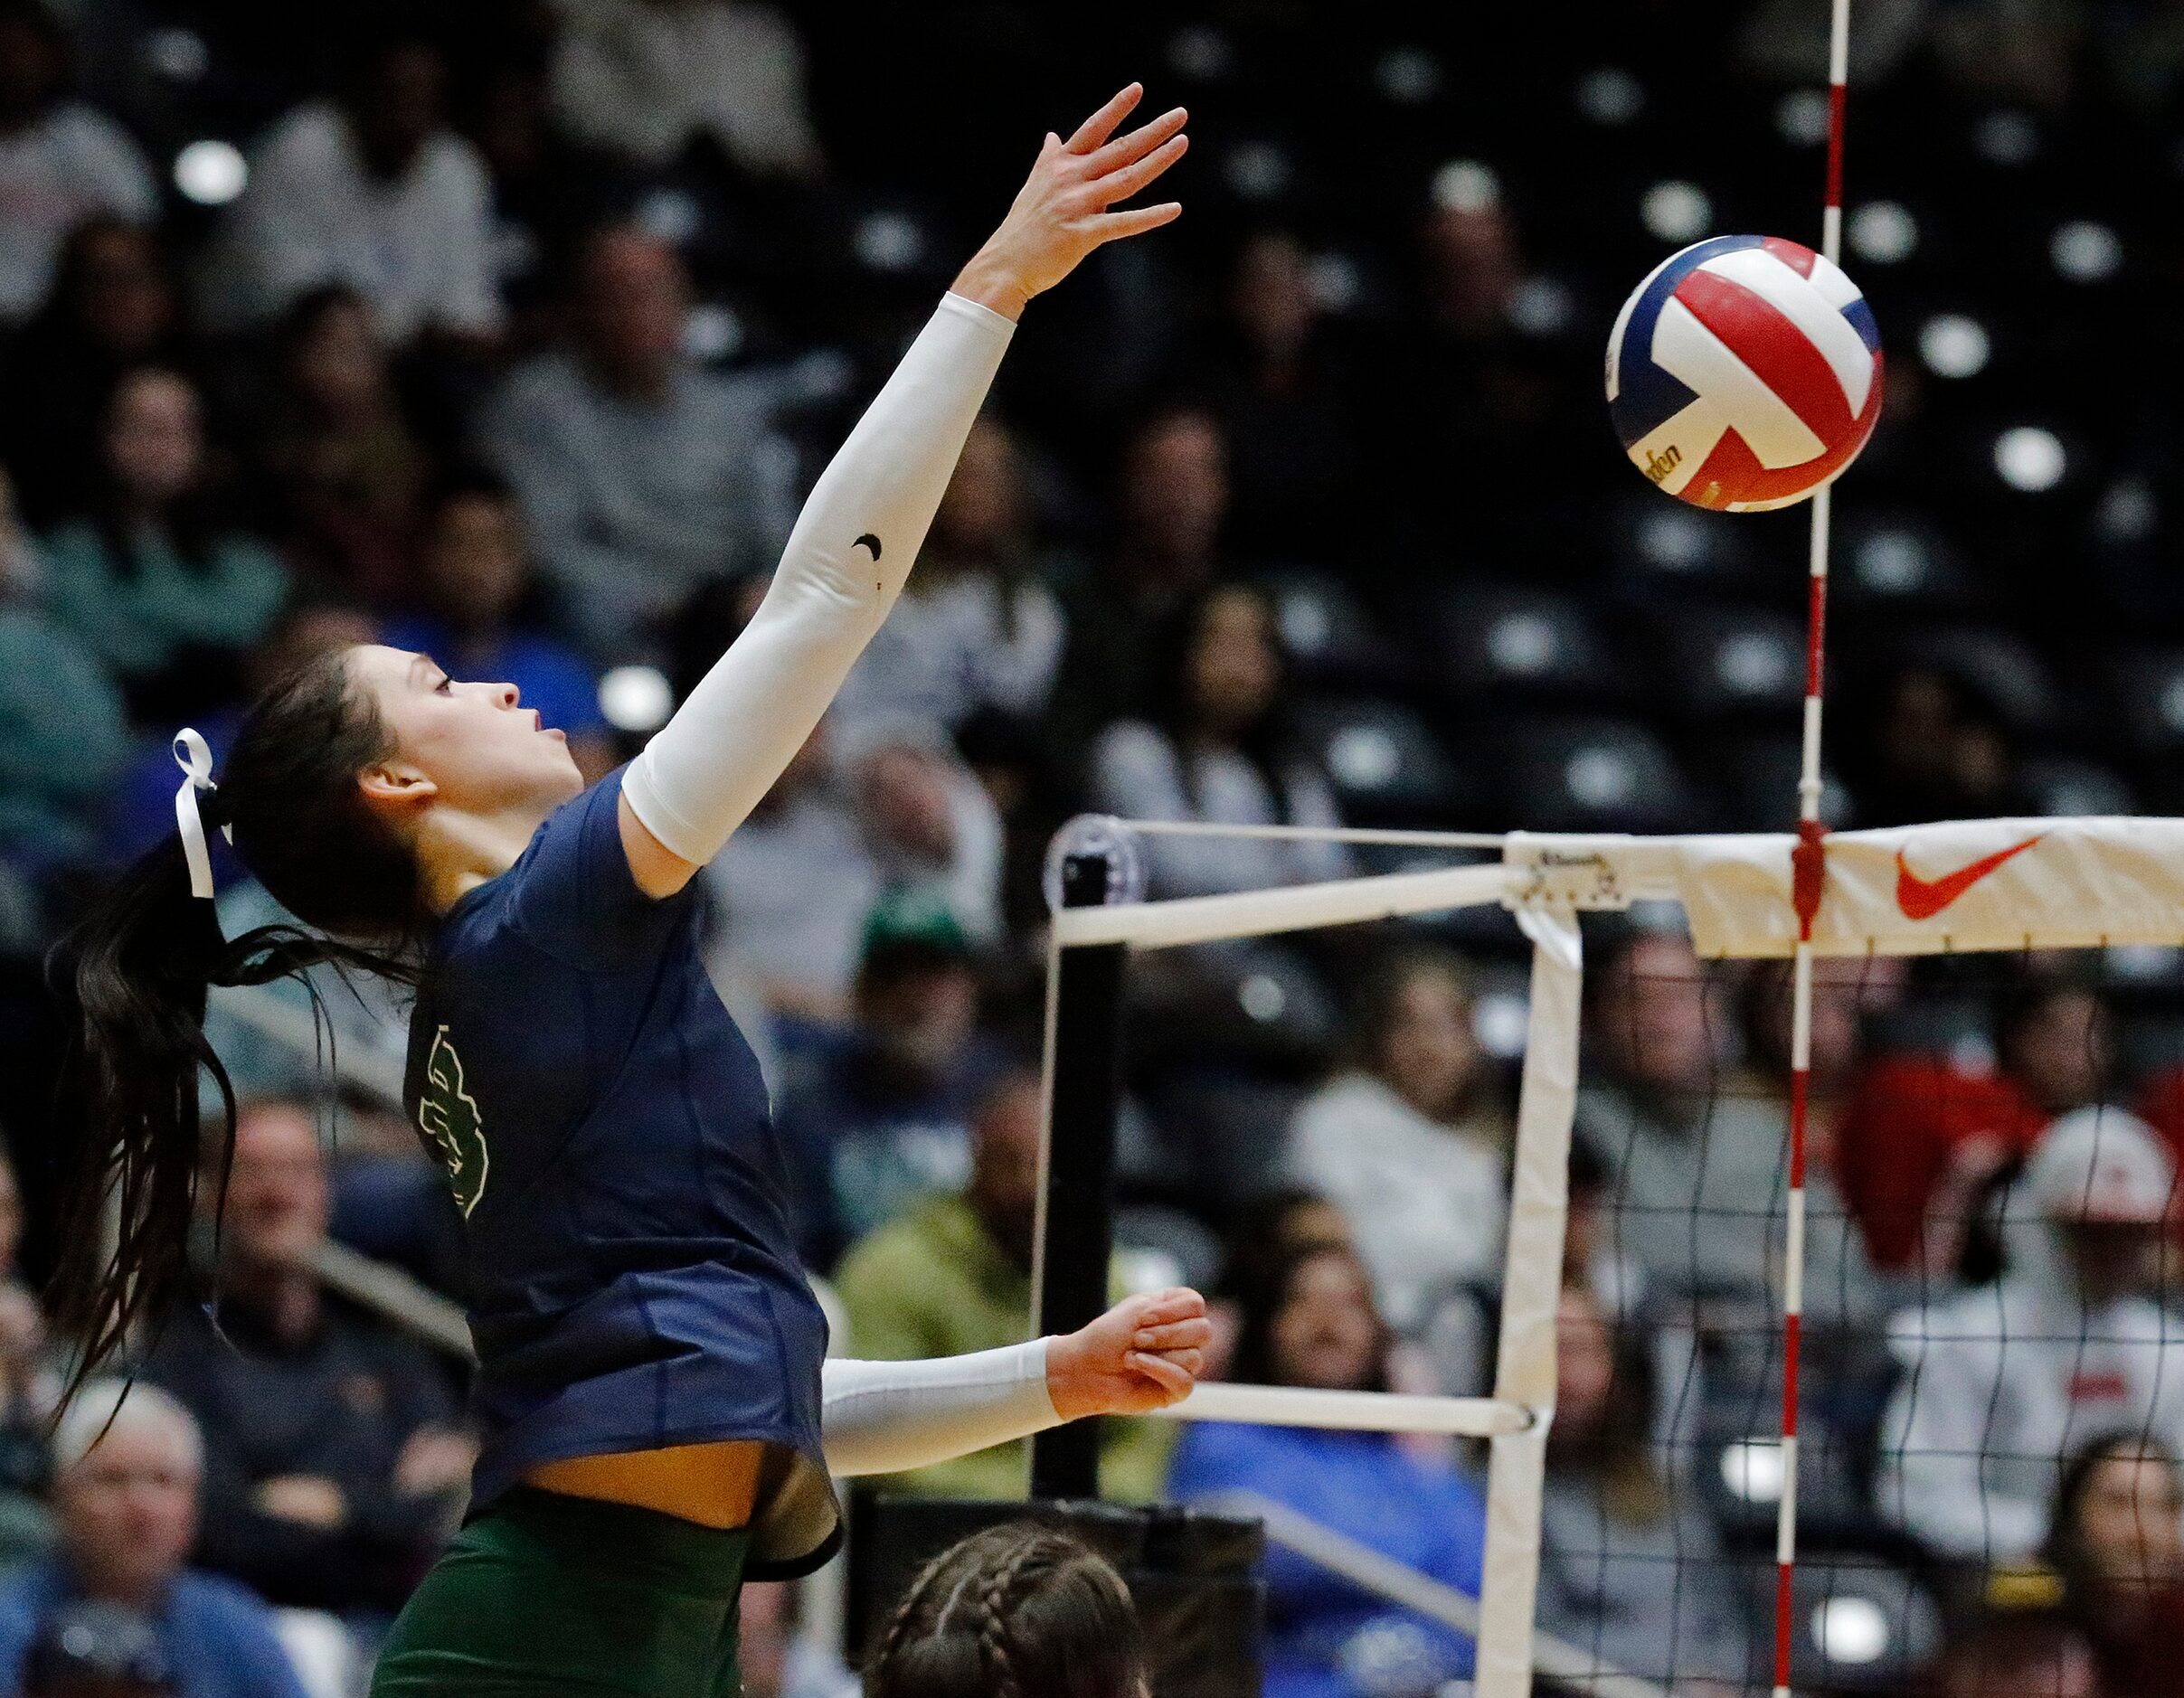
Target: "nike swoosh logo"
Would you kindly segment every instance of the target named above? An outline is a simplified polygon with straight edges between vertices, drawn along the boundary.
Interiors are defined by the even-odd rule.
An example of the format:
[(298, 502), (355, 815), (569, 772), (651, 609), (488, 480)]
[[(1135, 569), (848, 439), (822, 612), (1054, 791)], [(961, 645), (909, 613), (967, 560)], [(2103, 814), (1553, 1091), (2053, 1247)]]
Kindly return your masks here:
[(1902, 912), (1912, 920), (1924, 920), (1944, 910), (1974, 885), (2012, 858), (2035, 845), (2043, 839), (2038, 835), (1981, 858), (1949, 874), (1929, 881), (1912, 873), (1900, 849), (1896, 857), (1898, 877), (1896, 899)]
[(875, 562), (882, 557), (882, 545), (877, 536), (872, 533), (863, 533), (856, 539), (852, 546), (864, 546), (867, 548)]

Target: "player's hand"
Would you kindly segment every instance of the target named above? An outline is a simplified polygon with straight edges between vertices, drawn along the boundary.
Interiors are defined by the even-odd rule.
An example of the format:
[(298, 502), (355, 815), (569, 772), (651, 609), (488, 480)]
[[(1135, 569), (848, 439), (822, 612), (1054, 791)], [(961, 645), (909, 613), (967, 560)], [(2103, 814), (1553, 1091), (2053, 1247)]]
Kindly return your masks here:
[(1031, 297), (1056, 285), (1096, 247), (1166, 224), (1181, 213), (1177, 202), (1116, 211), (1117, 203), (1144, 190), (1184, 155), (1186, 110), (1178, 107), (1124, 135), (1115, 131), (1142, 98), (1143, 86), (1134, 83), (1117, 93), (1065, 140), (1049, 133), (1030, 175), (1001, 224), (956, 280), (953, 291), (1015, 320)]
[(1203, 1366), (1203, 1351), (1213, 1336), (1204, 1298), (1193, 1289), (1173, 1288), (1128, 1297), (1079, 1332), (1053, 1339), (1048, 1347), (1047, 1383), (1054, 1409), (1066, 1420), (1099, 1414), (1130, 1414), (1165, 1408), (1188, 1395)]

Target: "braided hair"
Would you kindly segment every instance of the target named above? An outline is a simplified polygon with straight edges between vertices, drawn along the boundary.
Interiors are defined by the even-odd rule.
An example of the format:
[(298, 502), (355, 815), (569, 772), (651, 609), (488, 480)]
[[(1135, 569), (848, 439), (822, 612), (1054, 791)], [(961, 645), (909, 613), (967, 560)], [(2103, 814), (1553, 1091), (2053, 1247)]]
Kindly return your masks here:
[(1112, 1566), (1078, 1539), (1054, 1528), (1021, 1522), (994, 1527), (964, 1539), (925, 1565), (888, 1624), (865, 1667), (865, 1698), (1143, 1698), (1149, 1691), (1146, 1646), (1126, 1585)]

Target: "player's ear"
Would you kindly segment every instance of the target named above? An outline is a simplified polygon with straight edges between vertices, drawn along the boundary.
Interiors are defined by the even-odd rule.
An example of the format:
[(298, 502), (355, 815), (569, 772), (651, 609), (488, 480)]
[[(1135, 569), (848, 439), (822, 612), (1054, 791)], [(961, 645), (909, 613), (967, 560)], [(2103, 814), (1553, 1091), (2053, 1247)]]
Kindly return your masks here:
[(358, 774), (358, 787), (369, 802), (381, 806), (415, 807), (437, 796), (437, 783), (428, 775), (407, 761), (391, 759), (373, 763)]

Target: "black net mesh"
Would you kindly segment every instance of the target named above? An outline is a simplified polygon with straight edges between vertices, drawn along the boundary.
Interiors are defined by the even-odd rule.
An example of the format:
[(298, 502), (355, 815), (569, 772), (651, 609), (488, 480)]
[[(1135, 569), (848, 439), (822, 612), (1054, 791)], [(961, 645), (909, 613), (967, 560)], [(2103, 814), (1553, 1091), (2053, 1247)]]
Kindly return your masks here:
[[(1792, 1684), (1801, 1692), (2087, 1695), (2179, 1690), (2160, 1665), (2184, 1614), (2178, 1457), (2184, 1446), (2184, 1325), (2172, 1300), (2174, 1148), (2184, 1129), (2184, 1004), (2171, 951), (2140, 950), (1817, 963), (1799, 1397), (1799, 1559), (1788, 1620)], [(1785, 1354), (1784, 1270), (1792, 986), (1788, 963), (1698, 963), (1678, 932), (1620, 928), (1596, 936), (1588, 968), (1584, 1076), (1576, 1118), (1558, 1417), (1548, 1470), (1538, 1626), (1599, 1664), (1676, 1688), (1710, 1680), (1733, 1692), (1773, 1684)]]

